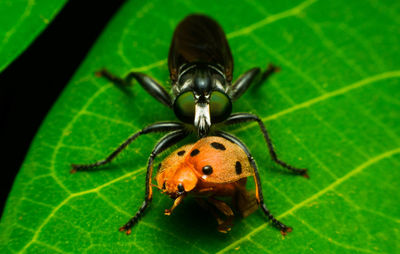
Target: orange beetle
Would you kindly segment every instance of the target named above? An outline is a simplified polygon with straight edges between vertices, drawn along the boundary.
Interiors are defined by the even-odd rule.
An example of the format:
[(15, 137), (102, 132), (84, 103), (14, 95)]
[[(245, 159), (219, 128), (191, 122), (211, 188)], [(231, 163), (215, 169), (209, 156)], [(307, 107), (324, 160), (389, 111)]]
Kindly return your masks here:
[[(262, 198), (258, 194), (250, 193), (245, 188), (247, 177), (253, 176), (256, 182), (257, 189), (260, 187), (259, 180), (255, 173), (256, 168), (252, 164), (252, 157), (247, 154), (239, 145), (221, 137), (211, 136), (199, 140), (195, 143), (181, 147), (165, 158), (159, 166), (159, 171), (156, 177), (157, 187), (169, 196), (175, 200), (173, 206), (169, 209), (164, 210), (166, 215), (170, 215), (188, 194), (199, 197), (207, 197), (207, 201), (217, 208), (227, 219), (223, 221), (214, 211), (213, 215), (217, 218), (218, 226), (218, 230), (225, 233), (230, 230), (232, 220), (234, 215), (232, 210), (226, 203), (215, 198), (217, 196), (225, 196), (232, 197), (232, 202), (244, 217), (250, 214), (258, 208), (258, 204)], [(285, 230), (280, 231), (284, 234), (291, 231), (291, 228), (285, 226)], [(204, 207), (208, 203), (203, 200), (198, 199)]]

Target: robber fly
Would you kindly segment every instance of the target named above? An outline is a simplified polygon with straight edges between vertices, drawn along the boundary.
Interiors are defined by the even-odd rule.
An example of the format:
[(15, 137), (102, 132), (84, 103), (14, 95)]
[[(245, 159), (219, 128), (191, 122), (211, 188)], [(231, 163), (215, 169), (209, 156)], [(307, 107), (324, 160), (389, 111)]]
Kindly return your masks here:
[(211, 128), (214, 124), (221, 123), (225, 125), (231, 125), (246, 122), (256, 122), (260, 129), (268, 146), (270, 155), (275, 162), (296, 174), (307, 176), (306, 170), (294, 167), (278, 159), (270, 138), (264, 124), (258, 116), (250, 113), (238, 113), (232, 114), (232, 102), (238, 99), (254, 83), (261, 83), (279, 69), (271, 64), (264, 72), (259, 68), (252, 68), (239, 77), (236, 81), (232, 83), (233, 69), (233, 58), (224, 32), (218, 23), (209, 17), (202, 15), (190, 15), (180, 22), (175, 30), (169, 52), (168, 63), (172, 88), (171, 95), (161, 85), (148, 75), (136, 72), (131, 72), (124, 78), (120, 78), (105, 70), (101, 70), (98, 74), (119, 85), (130, 85), (134, 78), (148, 93), (161, 103), (173, 110), (176, 116), (181, 122), (171, 121), (154, 123), (133, 134), (106, 158), (91, 164), (72, 164), (72, 172), (86, 170), (109, 163), (125, 148), (133, 141), (141, 135), (158, 132), (168, 132), (165, 136), (156, 144), (149, 157), (146, 176), (145, 199), (142, 205), (137, 212), (120, 230), (129, 234), (133, 225), (138, 221), (152, 200), (152, 179), (153, 163), (157, 155), (186, 137), (192, 132), (193, 126), (199, 138), (205, 137), (211, 134), (222, 137), (240, 146), (245, 152), (254, 170), (254, 176), (257, 188), (257, 200), (263, 211), (276, 227), (283, 232), (288, 232), (290, 228), (275, 219), (264, 204), (260, 180), (256, 165), (247, 147), (237, 138), (225, 132)]

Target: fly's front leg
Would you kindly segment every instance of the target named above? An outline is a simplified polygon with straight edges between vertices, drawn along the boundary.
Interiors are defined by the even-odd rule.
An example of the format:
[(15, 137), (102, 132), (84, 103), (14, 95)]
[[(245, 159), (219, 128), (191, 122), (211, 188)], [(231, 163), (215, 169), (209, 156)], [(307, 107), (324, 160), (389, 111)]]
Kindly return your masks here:
[(137, 72), (132, 72), (128, 74), (125, 78), (121, 78), (112, 74), (107, 69), (103, 69), (95, 73), (97, 76), (104, 77), (110, 81), (122, 87), (131, 85), (133, 79), (136, 79), (141, 86), (152, 96), (160, 102), (170, 108), (172, 108), (172, 100), (170, 96), (166, 90), (162, 86), (149, 76), (145, 74)]
[(152, 152), (149, 158), (148, 163), (146, 178), (145, 188), (145, 199), (142, 205), (136, 213), (134, 217), (133, 217), (123, 226), (118, 230), (122, 231), (120, 232), (125, 231), (127, 235), (131, 233), (131, 229), (138, 221), (143, 215), (146, 209), (150, 204), (152, 200), (152, 185), (151, 183), (153, 167), (153, 163), (157, 155), (178, 142), (187, 136), (186, 130), (179, 130), (168, 134), (165, 136), (157, 143)]
[(294, 173), (297, 174), (301, 175), (307, 178), (309, 178), (308, 174), (307, 173), (307, 169), (299, 168), (292, 166), (278, 158), (274, 148), (272, 142), (263, 122), (262, 121), (259, 117), (253, 114), (247, 113), (239, 113), (235, 114), (232, 114), (224, 123), (228, 125), (236, 124), (246, 122), (252, 121), (257, 122), (263, 135), (269, 149), (269, 151), (270, 155), (274, 162), (280, 165)]
[(245, 152), (254, 171), (254, 177), (256, 188), (256, 198), (259, 205), (264, 213), (268, 218), (268, 220), (271, 220), (274, 226), (280, 230), (282, 235), (286, 235), (286, 234), (291, 232), (292, 228), (288, 226), (281, 222), (273, 216), (269, 210), (264, 202), (262, 191), (262, 188), (257, 166), (254, 159), (253, 158), (248, 149), (239, 139), (227, 133), (220, 131), (216, 133), (218, 137), (219, 136), (224, 138), (238, 145)]
[[(242, 96), (250, 86), (251, 84), (256, 83), (256, 85), (263, 83), (270, 75), (280, 70), (280, 68), (271, 64), (269, 64), (266, 70), (260, 74), (261, 71), (260, 68), (255, 68), (251, 69), (239, 77), (232, 86), (232, 88), (228, 91), (228, 95), (234, 100), (236, 100)], [(258, 80), (256, 79), (259, 78)]]
[(72, 168), (71, 173), (75, 173), (77, 171), (82, 171), (91, 169), (100, 166), (110, 163), (116, 156), (132, 142), (138, 137), (142, 135), (157, 132), (168, 132), (178, 130), (183, 130), (184, 126), (180, 123), (174, 122), (159, 122), (146, 127), (140, 131), (132, 135), (108, 156), (104, 159), (90, 164), (72, 164), (71, 166)]

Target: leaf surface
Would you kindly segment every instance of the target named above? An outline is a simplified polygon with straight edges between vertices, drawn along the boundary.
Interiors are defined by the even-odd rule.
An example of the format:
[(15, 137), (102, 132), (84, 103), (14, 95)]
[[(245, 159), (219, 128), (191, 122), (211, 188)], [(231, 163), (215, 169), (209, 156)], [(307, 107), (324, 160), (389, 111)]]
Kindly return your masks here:
[(17, 1), (5, 0), (0, 2), (0, 72), (4, 69), (29, 46), (32, 41), (42, 32), (61, 9), (67, 1), (63, 0), (42, 0), (38, 1), (30, 0), (19, 0)]
[[(182, 253), (392, 253), (399, 251), (400, 194), (399, 190), (400, 128), (400, 64), (399, 3), (395, 1), (282, 1), (275, 3), (264, 1), (241, 1), (239, 6), (229, 1), (172, 1), (167, 4), (162, 0), (146, 3), (131, 1), (126, 3), (108, 26), (44, 122), (34, 141), (13, 187), (1, 222), (0, 231), (2, 242), (1, 253), (15, 252), (30, 253), (44, 252), (61, 253)], [(219, 21), (227, 34), (235, 61), (235, 77), (255, 66), (265, 67), (271, 61), (283, 69), (260, 87), (254, 87), (234, 104), (234, 112), (256, 112), (266, 124), (281, 159), (293, 165), (309, 168), (310, 180), (288, 174), (272, 162), (257, 126), (253, 124), (240, 125), (229, 130), (247, 144), (259, 166), (266, 202), (272, 213), (295, 230), (285, 238), (267, 222), (260, 209), (245, 219), (237, 218), (231, 232), (223, 234), (217, 232), (215, 219), (191, 200), (179, 206), (169, 218), (162, 212), (172, 204), (171, 200), (155, 190), (152, 205), (130, 236), (118, 232), (118, 228), (132, 216), (143, 201), (146, 162), (153, 146), (161, 135), (140, 137), (109, 166), (92, 172), (69, 174), (69, 163), (86, 163), (103, 158), (132, 133), (155, 121), (175, 119), (172, 112), (158, 103), (138, 85), (124, 92), (105, 80), (94, 76), (95, 71), (105, 67), (117, 75), (124, 76), (130, 71), (141, 71), (154, 77), (169, 88), (166, 58), (173, 30), (182, 18), (192, 12), (208, 14)]]

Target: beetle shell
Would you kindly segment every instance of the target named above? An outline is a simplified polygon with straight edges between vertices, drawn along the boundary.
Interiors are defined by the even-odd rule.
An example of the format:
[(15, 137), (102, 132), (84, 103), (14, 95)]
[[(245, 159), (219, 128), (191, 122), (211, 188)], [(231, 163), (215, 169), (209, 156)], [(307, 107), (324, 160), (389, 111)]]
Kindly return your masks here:
[(224, 196), (232, 196), (238, 186), (244, 184), (238, 181), (254, 174), (246, 154), (239, 146), (221, 137), (206, 137), (193, 144), (186, 145), (176, 150), (165, 159), (161, 164), (156, 178), (159, 188), (164, 190), (167, 194), (174, 198), (179, 193), (178, 185), (183, 185), (184, 191), (198, 194)]

